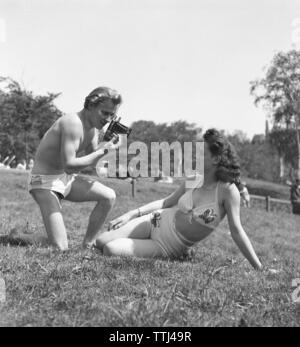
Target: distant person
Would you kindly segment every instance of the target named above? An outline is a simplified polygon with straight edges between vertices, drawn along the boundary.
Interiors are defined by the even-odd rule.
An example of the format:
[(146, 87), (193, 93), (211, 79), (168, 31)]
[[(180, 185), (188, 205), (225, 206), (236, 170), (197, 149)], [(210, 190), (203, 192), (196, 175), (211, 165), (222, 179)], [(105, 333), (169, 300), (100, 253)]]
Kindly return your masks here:
[(11, 165), (14, 161), (15, 159), (15, 155), (11, 156), (13, 157), (7, 156), (3, 162), (4, 166), (2, 167), (6, 169), (11, 169)]
[(162, 177), (158, 182), (158, 183), (162, 183), (173, 184), (173, 179), (172, 177), (163, 175)]
[[(46, 230), (47, 236), (23, 234), (13, 231), (8, 239), (28, 243), (43, 243), (54, 246), (61, 250), (66, 250), (68, 246), (67, 234), (62, 214), (61, 200), (64, 199), (73, 202), (95, 201), (96, 205), (90, 216), (86, 234), (83, 241), (83, 246), (88, 248), (92, 246), (114, 204), (116, 196), (114, 190), (102, 184), (98, 180), (76, 174), (81, 170), (90, 166), (95, 167), (99, 159), (105, 155), (106, 149), (118, 147), (116, 136), (109, 142), (99, 148), (98, 141), (98, 131), (114, 119), (117, 111), (122, 101), (121, 95), (114, 90), (106, 87), (99, 87), (92, 91), (85, 99), (84, 108), (79, 112), (62, 116), (55, 122), (45, 134), (38, 147), (32, 169), (29, 176), (28, 189), (40, 209)], [(78, 157), (83, 151), (86, 155)]]
[(165, 183), (172, 184), (173, 182), (173, 178), (170, 176), (165, 175), (163, 171), (162, 170), (158, 169), (154, 178), (154, 182), (161, 183)]
[(28, 170), (32, 171), (32, 170), (34, 166), (34, 160), (31, 158), (29, 161), (28, 166)]
[(290, 193), (290, 197), (292, 205), (292, 212), (295, 214), (300, 214), (300, 179), (296, 179), (294, 184), (291, 186)]
[(287, 185), (290, 187), (294, 184), (289, 180), (286, 180), (285, 183)]
[(9, 156), (8, 156), (2, 161), (4, 162), (0, 162), (0, 168), (5, 168), (6, 164), (7, 160), (8, 162)]
[(242, 201), (243, 206), (249, 208), (250, 206), (250, 196), (245, 182), (240, 181), (236, 183), (238, 190), (239, 190)]
[[(195, 178), (186, 179), (177, 190), (167, 197), (150, 203), (128, 212), (110, 222), (109, 227), (110, 231), (106, 231), (99, 235), (96, 242), (96, 247), (103, 251), (103, 255), (130, 256), (152, 258), (179, 259), (187, 253), (190, 247), (207, 237), (216, 229), (221, 221), (227, 216), (232, 238), (242, 253), (255, 269), (261, 269), (262, 266), (240, 221), (240, 194), (234, 182), (239, 179), (240, 171), (238, 160), (232, 145), (216, 129), (210, 129), (204, 135), (204, 181), (199, 183), (192, 182)], [(195, 184), (195, 188), (190, 188), (191, 183)]]
[(2, 163), (4, 166), (5, 166), (8, 161), (10, 157), (8, 156), (6, 156)]
[(26, 161), (27, 160), (23, 159), (17, 164), (16, 169), (19, 170), (26, 170), (26, 165), (27, 167), (26, 162)]
[(156, 174), (154, 178), (154, 182), (158, 182), (161, 181), (161, 180), (163, 176), (161, 169), (157, 169), (156, 172)]

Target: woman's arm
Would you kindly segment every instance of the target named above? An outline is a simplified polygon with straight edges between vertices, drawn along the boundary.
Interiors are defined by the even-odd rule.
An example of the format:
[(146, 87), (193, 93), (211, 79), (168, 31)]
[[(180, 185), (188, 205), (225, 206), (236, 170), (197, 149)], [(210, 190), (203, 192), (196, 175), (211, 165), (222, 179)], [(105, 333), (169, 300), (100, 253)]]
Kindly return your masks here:
[(137, 209), (133, 211), (135, 215), (135, 216), (144, 215), (152, 212), (158, 209), (167, 208), (173, 207), (173, 206), (177, 204), (179, 199), (185, 192), (185, 190), (186, 182), (184, 181), (180, 186), (179, 188), (175, 190), (175, 191), (165, 198), (158, 200), (152, 202), (142, 206)]
[(250, 241), (241, 224), (240, 217), (240, 195), (238, 190), (235, 185), (232, 184), (226, 191), (225, 196), (225, 209), (227, 214), (229, 226), (231, 233), (233, 239), (242, 253), (250, 263), (255, 269), (261, 269), (262, 266), (256, 254)]
[(116, 229), (120, 227), (125, 224), (132, 219), (148, 214), (156, 210), (165, 208), (169, 208), (177, 204), (179, 198), (184, 194), (186, 185), (184, 181), (179, 188), (171, 194), (165, 198), (151, 202), (136, 209), (129, 211), (121, 216), (115, 219), (109, 223), (109, 229)]
[(178, 189), (171, 194), (165, 198), (151, 202), (136, 209), (132, 211), (133, 217), (136, 217), (147, 214), (159, 209), (165, 208), (169, 208), (177, 204), (178, 201), (180, 197), (184, 194), (185, 190), (185, 182), (183, 182)]

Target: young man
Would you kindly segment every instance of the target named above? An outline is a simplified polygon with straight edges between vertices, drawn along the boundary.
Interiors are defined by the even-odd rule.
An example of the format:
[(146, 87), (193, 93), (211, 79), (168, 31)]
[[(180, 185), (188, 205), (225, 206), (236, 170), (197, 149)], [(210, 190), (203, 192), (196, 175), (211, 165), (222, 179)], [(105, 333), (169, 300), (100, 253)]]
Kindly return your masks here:
[(244, 207), (250, 207), (250, 197), (246, 184), (246, 182), (239, 182), (237, 185), (238, 190), (239, 190), (242, 201)]
[[(29, 177), (28, 189), (40, 208), (47, 234), (47, 239), (39, 237), (34, 238), (30, 235), (11, 233), (11, 238), (30, 243), (47, 243), (56, 247), (61, 250), (66, 250), (68, 246), (68, 240), (62, 214), (61, 199), (65, 199), (73, 202), (96, 201), (96, 205), (90, 216), (87, 231), (82, 244), (88, 248), (92, 246), (106, 219), (113, 206), (115, 199), (115, 192), (99, 182), (76, 174), (80, 170), (90, 166), (95, 166), (100, 158), (105, 154), (105, 150), (118, 145), (115, 138), (98, 149), (98, 131), (113, 119), (122, 101), (121, 95), (108, 87), (99, 87), (94, 90), (86, 97), (84, 107), (80, 112), (63, 116), (57, 120), (45, 134), (37, 150), (33, 167)], [(84, 156), (77, 156), (83, 152), (85, 152)]]
[(300, 214), (300, 179), (296, 179), (294, 184), (291, 186), (290, 193), (291, 200), (292, 206), (292, 210), (294, 214)]

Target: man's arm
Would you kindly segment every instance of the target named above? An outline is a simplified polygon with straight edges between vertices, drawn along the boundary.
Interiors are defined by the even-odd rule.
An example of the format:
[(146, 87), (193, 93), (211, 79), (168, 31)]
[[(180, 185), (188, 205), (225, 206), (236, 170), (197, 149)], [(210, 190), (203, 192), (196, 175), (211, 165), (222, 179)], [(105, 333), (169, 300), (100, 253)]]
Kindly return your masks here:
[(231, 185), (227, 191), (226, 189), (225, 202), (225, 209), (227, 214), (229, 226), (231, 233), (233, 239), (242, 253), (250, 263), (255, 269), (261, 269), (262, 266), (254, 250), (250, 241), (241, 224), (240, 217), (240, 195), (238, 190), (235, 185)]
[(69, 118), (61, 123), (61, 159), (66, 172), (73, 173), (71, 172), (76, 172), (86, 167), (91, 166), (95, 166), (98, 161), (101, 157), (105, 155), (105, 148), (98, 149), (98, 150), (87, 155), (80, 157), (76, 157), (77, 152), (80, 146), (81, 140), (83, 135), (83, 131), (81, 125), (75, 120)]

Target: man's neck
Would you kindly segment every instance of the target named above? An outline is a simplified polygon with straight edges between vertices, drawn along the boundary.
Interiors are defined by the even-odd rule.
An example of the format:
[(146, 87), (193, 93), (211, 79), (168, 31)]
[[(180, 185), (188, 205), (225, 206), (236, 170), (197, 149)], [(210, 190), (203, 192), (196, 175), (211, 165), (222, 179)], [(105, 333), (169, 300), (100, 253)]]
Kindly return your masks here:
[(82, 122), (83, 125), (85, 130), (89, 130), (93, 128), (95, 128), (94, 127), (91, 121), (91, 116), (90, 112), (84, 109), (77, 113)]

